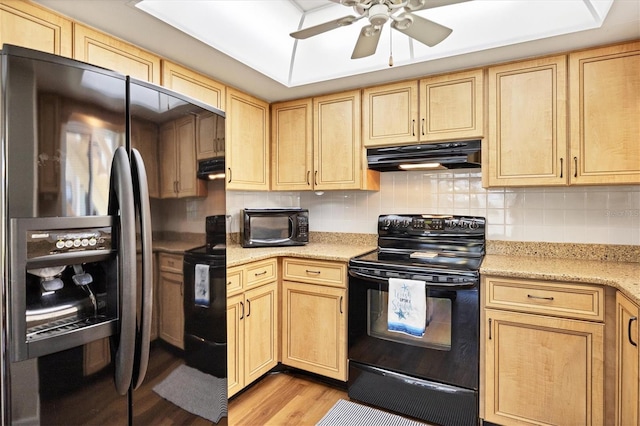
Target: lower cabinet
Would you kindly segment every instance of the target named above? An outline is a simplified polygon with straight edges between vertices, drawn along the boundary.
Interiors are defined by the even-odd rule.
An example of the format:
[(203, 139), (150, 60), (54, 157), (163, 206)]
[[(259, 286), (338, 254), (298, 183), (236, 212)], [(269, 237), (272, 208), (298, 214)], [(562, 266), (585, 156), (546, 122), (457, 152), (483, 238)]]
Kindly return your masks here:
[(158, 310), (159, 315), (158, 334), (161, 339), (181, 349), (184, 349), (184, 321), (183, 298), (184, 290), (183, 285), (182, 262), (182, 256), (160, 253), (159, 256), (159, 278), (158, 282), (159, 294), (156, 299), (159, 305)]
[(619, 292), (616, 292), (616, 346), (615, 373), (615, 425), (622, 426), (640, 426), (640, 353), (639, 349), (640, 339), (640, 327), (638, 323), (640, 316), (640, 308)]
[(232, 396), (276, 366), (278, 361), (278, 334), (277, 259), (255, 262), (228, 270), (227, 299), (227, 309), (228, 397)]
[(331, 262), (292, 258), (283, 258), (282, 307), (282, 364), (343, 381), (347, 379), (347, 347), (346, 278), (346, 264), (339, 262)]
[(484, 420), (500, 424), (532, 424), (601, 425), (604, 421), (604, 293), (601, 287), (575, 284), (485, 276), (482, 281), (485, 297), (484, 374), (485, 378), (484, 401)]

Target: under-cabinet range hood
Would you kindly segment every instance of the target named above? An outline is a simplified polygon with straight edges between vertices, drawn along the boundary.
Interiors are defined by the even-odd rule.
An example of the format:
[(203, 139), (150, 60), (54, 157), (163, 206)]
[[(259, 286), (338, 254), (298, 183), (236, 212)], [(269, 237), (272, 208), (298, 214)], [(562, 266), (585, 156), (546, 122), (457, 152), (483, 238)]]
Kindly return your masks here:
[(475, 140), (471, 141), (463, 141), (387, 147), (373, 148), (367, 149), (367, 157), (369, 169), (381, 171), (435, 170), (442, 169), (480, 168), (480, 158), (481, 140)]
[(207, 180), (224, 179), (225, 175), (225, 157), (221, 156), (198, 161), (197, 179)]

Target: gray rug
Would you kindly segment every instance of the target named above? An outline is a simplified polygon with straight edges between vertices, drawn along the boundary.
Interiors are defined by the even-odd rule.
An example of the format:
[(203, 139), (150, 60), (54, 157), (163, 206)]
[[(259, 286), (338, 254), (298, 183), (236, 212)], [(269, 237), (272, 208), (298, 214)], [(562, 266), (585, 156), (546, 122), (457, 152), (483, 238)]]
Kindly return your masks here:
[(317, 424), (316, 426), (408, 426), (425, 426), (425, 423), (412, 420), (380, 410), (342, 399), (337, 402)]
[(157, 394), (188, 412), (199, 416), (216, 423), (224, 416), (227, 416), (227, 381), (210, 375), (185, 365), (181, 365), (172, 372), (161, 382), (153, 388)]

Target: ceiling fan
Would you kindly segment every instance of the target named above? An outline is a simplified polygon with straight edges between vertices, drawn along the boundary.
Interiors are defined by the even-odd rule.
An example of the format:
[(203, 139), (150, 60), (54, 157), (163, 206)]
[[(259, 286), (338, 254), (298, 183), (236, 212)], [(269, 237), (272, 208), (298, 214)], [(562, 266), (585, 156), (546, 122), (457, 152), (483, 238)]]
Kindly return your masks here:
[(391, 27), (430, 47), (435, 46), (449, 36), (451, 29), (437, 23), (411, 13), (411, 12), (464, 2), (470, 0), (330, 0), (354, 9), (359, 16), (348, 15), (338, 19), (297, 31), (290, 34), (293, 38), (304, 39), (341, 27), (349, 25), (364, 18), (368, 19), (369, 25), (364, 26), (361, 31), (352, 54), (351, 59), (363, 58), (374, 54), (376, 50), (384, 24), (391, 19)]

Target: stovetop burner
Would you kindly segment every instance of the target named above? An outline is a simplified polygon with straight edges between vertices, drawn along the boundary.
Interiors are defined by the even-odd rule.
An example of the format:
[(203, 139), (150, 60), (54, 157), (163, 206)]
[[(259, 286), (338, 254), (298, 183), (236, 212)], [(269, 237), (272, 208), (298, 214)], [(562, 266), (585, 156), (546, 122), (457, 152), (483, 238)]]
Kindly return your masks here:
[(378, 249), (351, 259), (349, 263), (350, 272), (373, 276), (380, 278), (398, 277), (412, 279), (420, 279), (425, 281), (449, 283), (478, 281), (479, 270), (485, 251), (485, 221), (484, 217), (445, 215), (407, 215), (381, 215), (378, 220)]

